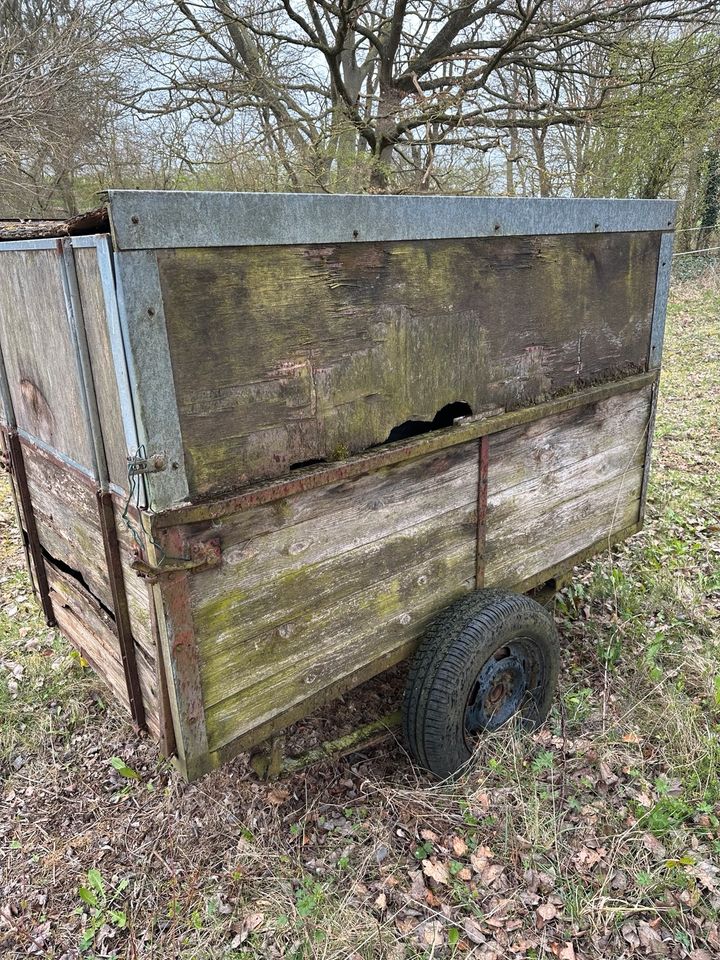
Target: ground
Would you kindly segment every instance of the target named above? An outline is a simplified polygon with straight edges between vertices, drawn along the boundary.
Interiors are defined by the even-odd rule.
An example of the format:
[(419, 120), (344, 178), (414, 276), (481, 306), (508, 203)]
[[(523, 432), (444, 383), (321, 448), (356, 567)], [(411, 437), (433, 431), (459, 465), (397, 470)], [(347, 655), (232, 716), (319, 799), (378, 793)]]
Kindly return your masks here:
[[(397, 739), (340, 762), (329, 762), (269, 784), (253, 779), (243, 758), (194, 785), (184, 785), (148, 739), (137, 735), (87, 668), (40, 619), (23, 567), (8, 485), (0, 485), (0, 766), (4, 779), (0, 804), (0, 952), (3, 957), (232, 958), (551, 958), (584, 960), (657, 956), (710, 960), (720, 953), (720, 281), (714, 270), (691, 270), (673, 288), (646, 528), (641, 535), (577, 571), (573, 585), (556, 598), (554, 610), (564, 645), (564, 668), (550, 721), (534, 736), (506, 731), (485, 740), (469, 774), (451, 784), (438, 784), (412, 767)], [(381, 680), (334, 712), (362, 714), (390, 696), (392, 681)], [(295, 730), (306, 737), (332, 726), (332, 712)]]

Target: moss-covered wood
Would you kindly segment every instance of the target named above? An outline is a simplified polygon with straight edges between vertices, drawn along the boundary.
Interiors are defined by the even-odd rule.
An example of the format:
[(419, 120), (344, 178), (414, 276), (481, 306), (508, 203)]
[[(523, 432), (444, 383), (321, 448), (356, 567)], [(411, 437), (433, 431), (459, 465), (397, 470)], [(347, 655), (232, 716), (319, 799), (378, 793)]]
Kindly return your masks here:
[(409, 419), (430, 420), (443, 405), (458, 401), (469, 403), (474, 414), (533, 403), (571, 385), (646, 367), (659, 241), (656, 234), (613, 234), (321, 246), (159, 251), (158, 260), (191, 494), (206, 494), (236, 487), (253, 479), (283, 475), (294, 464), (313, 459), (334, 460), (386, 440), (393, 427)]
[[(207, 530), (222, 540), (223, 565), (188, 577), (198, 651), (209, 753), (223, 757), (232, 746), (248, 746), (318, 702), (407, 655), (431, 618), (456, 596), (474, 586), (477, 534), (478, 444), (475, 440), (346, 480), (227, 516)], [(651, 387), (647, 385), (495, 434), (490, 438), (486, 543), (486, 586), (509, 586), (536, 581), (539, 575), (638, 522)]]
[(202, 670), (203, 691), (211, 749), (257, 723), (262, 715), (274, 715), (415, 638), (433, 610), (472, 585), (476, 544), (477, 443), (471, 443), (297, 496), (286, 502), (229, 517), (214, 533), (222, 538), (223, 566), (193, 575), (190, 583)]
[(549, 400), (533, 405), (485, 417), (469, 417), (458, 421), (451, 427), (376, 447), (336, 463), (322, 463), (306, 466), (285, 477), (256, 482), (235, 493), (207, 500), (184, 503), (146, 517), (155, 535), (161, 536), (164, 529), (184, 525), (196, 530), (200, 524), (214, 525), (223, 518), (244, 512), (266, 505), (281, 513), (288, 510), (288, 501), (299, 493), (323, 488), (340, 481), (350, 481), (397, 464), (428, 456), (439, 451), (563, 413), (597, 403), (616, 395), (640, 390), (645, 387), (657, 385), (659, 371), (655, 369), (643, 373), (609, 380), (587, 387), (572, 388)]
[(474, 587), (475, 544), (466, 545), (459, 550), (432, 558), (425, 558), (360, 592), (314, 609), (310, 600), (305, 614), (286, 626), (257, 638), (253, 644), (248, 643), (236, 665), (237, 669), (255, 645), (256, 658), (237, 671), (244, 686), (232, 695), (206, 710), (208, 739), (213, 751), (266, 721), (278, 718), (316, 693), (323, 692), (326, 698), (336, 691), (335, 683), (372, 664), (378, 673), (388, 661), (388, 655), (400, 651), (406, 655), (438, 610), (458, 596)]

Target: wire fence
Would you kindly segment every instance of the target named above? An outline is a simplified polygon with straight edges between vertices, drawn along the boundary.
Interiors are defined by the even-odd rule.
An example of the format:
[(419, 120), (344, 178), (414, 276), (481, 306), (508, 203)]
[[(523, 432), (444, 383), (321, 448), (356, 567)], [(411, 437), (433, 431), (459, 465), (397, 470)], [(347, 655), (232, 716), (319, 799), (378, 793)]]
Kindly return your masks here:
[(671, 277), (673, 282), (684, 282), (704, 278), (708, 278), (720, 276), (720, 245), (715, 245), (693, 250), (683, 250), (673, 254), (672, 271)]
[[(676, 229), (675, 251), (673, 255), (672, 278), (674, 282), (682, 282), (712, 275), (720, 275), (720, 236), (717, 227), (688, 227)], [(693, 247), (699, 240), (700, 246)]]

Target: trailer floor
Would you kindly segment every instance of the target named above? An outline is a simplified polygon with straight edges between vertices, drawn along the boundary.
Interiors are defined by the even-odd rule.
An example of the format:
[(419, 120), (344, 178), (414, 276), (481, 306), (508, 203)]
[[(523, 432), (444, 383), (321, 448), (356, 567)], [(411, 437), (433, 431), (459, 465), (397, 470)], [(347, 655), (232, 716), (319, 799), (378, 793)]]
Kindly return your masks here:
[[(139, 737), (56, 633), (42, 626), (25, 577), (7, 483), (0, 479), (0, 759), (4, 780), (0, 796), (0, 952), (5, 957), (71, 958), (79, 955), (140, 958), (291, 957), (523, 957), (592, 958), (661, 956), (707, 960), (720, 954), (720, 446), (720, 277), (711, 270), (673, 289), (647, 526), (633, 541), (582, 569), (554, 607), (567, 651), (559, 696), (547, 727), (530, 740), (506, 732), (485, 742), (469, 775), (452, 785), (435, 784), (413, 768), (395, 739), (337, 763), (329, 762), (267, 784), (250, 778), (246, 756), (192, 786), (181, 783), (149, 739)], [(297, 753), (395, 708), (403, 684), (398, 676), (378, 678), (289, 732), (288, 746)]]

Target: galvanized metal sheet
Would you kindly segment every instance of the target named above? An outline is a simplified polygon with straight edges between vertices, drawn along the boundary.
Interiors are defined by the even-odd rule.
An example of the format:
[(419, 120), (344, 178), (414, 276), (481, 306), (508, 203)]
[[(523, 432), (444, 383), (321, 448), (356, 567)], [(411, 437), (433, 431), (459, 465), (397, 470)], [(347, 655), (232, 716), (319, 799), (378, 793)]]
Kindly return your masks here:
[(6, 241), (0, 242), (0, 254), (4, 251), (19, 251), (55, 249), (57, 244), (56, 239), (46, 239), (33, 239)]
[(151, 251), (117, 252), (115, 258), (119, 315), (130, 381), (138, 438), (148, 458), (162, 457), (166, 467), (160, 472), (149, 474), (144, 477), (149, 507), (158, 510), (187, 499), (188, 491), (183, 448), (158, 270), (155, 254)]
[(109, 192), (110, 217), (116, 249), (123, 250), (216, 246), (240, 246), (387, 241), (495, 236), (650, 231), (673, 229), (677, 203), (665, 200), (548, 199), (429, 196), (289, 194), (113, 190)]
[(76, 471), (91, 480), (95, 479), (94, 472), (92, 469), (80, 463), (71, 457), (24, 429), (18, 427), (17, 432), (19, 436), (30, 444), (38, 448), (47, 454), (52, 458)]
[[(673, 233), (664, 233), (660, 245), (648, 362), (648, 370), (657, 370), (661, 366), (672, 265)], [(658, 392), (658, 385), (656, 382), (653, 391), (647, 431), (645, 457), (639, 512), (639, 521), (643, 520), (646, 506), (651, 466)]]
[(648, 368), (653, 369), (659, 367), (661, 363), (667, 307), (669, 294), (672, 259), (673, 239), (673, 233), (666, 233), (661, 237), (651, 333), (651, 339), (648, 362)]

